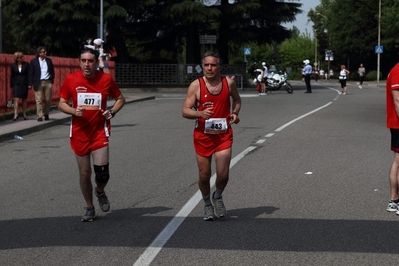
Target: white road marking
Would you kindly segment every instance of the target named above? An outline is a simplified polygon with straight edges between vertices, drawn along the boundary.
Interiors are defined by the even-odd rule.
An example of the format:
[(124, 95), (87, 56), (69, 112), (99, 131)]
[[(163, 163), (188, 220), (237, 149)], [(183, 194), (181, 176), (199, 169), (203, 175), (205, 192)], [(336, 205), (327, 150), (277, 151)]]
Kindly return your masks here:
[(301, 119), (322, 109), (330, 105), (333, 102), (330, 102), (325, 105), (318, 108), (299, 117), (295, 119), (294, 119), (280, 127), (275, 130), (276, 131), (278, 132), (282, 130), (286, 127)]
[[(140, 266), (149, 265), (160, 251), (165, 244), (170, 238), (178, 228), (180, 225), (202, 199), (202, 195), (199, 189), (186, 204), (182, 208), (176, 215), (168, 224), (150, 245), (138, 259), (134, 264), (134, 266)], [(231, 168), (239, 161), (252, 151), (258, 147), (250, 146), (231, 160), (230, 167)], [(215, 173), (211, 178), (211, 187), (213, 187), (215, 183), (216, 177)]]
[[(133, 265), (134, 266), (143, 266), (150, 265), (151, 263), (166, 243), (172, 236), (185, 219), (202, 199), (202, 196), (200, 190), (198, 190), (161, 232), (149, 246), (141, 255)], [(329, 103), (288, 122), (274, 131), (278, 132), (297, 121), (328, 106), (333, 102), (329, 102)], [(230, 167), (231, 168), (248, 154), (257, 148), (256, 146), (249, 146), (249, 147), (236, 156), (231, 160)], [(214, 186), (216, 178), (216, 173), (211, 178), (210, 182), (212, 187)], [(270, 137), (274, 135), (274, 133), (270, 133), (265, 136)]]

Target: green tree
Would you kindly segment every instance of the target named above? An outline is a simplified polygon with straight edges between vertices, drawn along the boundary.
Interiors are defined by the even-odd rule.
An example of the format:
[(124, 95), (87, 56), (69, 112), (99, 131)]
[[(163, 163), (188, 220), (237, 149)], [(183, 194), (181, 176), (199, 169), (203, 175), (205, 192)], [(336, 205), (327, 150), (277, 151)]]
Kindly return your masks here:
[(380, 23), (381, 31), (381, 44), (384, 48), (382, 56), (381, 54), (382, 69), (384, 73), (388, 73), (393, 66), (398, 63), (399, 58), (398, 57), (399, 45), (399, 41), (397, 37), (397, 33), (399, 32), (399, 24), (396, 22), (399, 21), (399, 16), (398, 12), (396, 12), (399, 8), (399, 0), (382, 0), (381, 5), (382, 5), (381, 14), (381, 25)]
[[(50, 53), (59, 56), (77, 56), (79, 50), (87, 38), (97, 38), (97, 23), (99, 23), (100, 6), (99, 1), (79, 0), (41, 0), (37, 1), (27, 0), (13, 1), (15, 0), (3, 0), (3, 9), (5, 25), (11, 30), (5, 35), (8, 40), (5, 47), (5, 52), (11, 53), (18, 50), (33, 52), (35, 47), (43, 45), (46, 46)], [(126, 18), (126, 12), (124, 8), (116, 4), (115, 1), (104, 1), (104, 18), (110, 21), (116, 21), (117, 19)]]
[(309, 35), (303, 34), (302, 35), (298, 35), (291, 38), (285, 41), (280, 45), (279, 52), (282, 64), (286, 67), (290, 67), (294, 72), (303, 68), (303, 60), (308, 59), (313, 63), (314, 53), (314, 42)]
[[(359, 0), (355, 1), (347, 0), (321, 0), (321, 4), (307, 14), (310, 20), (314, 23), (313, 27), (317, 34), (318, 42), (318, 50), (320, 54), (326, 49), (331, 49), (334, 53), (334, 60), (333, 64), (337, 69), (339, 64), (344, 64), (353, 71), (358, 67), (360, 63), (364, 63), (368, 71), (376, 69), (377, 61), (377, 57), (374, 50), (378, 42), (378, 21), (379, 1), (373, 0)], [(381, 0), (382, 11), (381, 20), (381, 44), (384, 48), (384, 52), (381, 56), (381, 71), (386, 74), (398, 59), (398, 50), (399, 44), (395, 37), (399, 27), (395, 21), (399, 20), (399, 15), (395, 11), (399, 6), (399, 0)]]
[(157, 53), (169, 54), (169, 59), (177, 58), (176, 53), (183, 52), (182, 45), (187, 53), (185, 59), (187, 63), (200, 63), (201, 49), (199, 42), (199, 35), (217, 35), (217, 41), (216, 48), (220, 54), (224, 63), (228, 63), (230, 59), (241, 53), (245, 43), (254, 42), (261, 44), (280, 42), (289, 37), (290, 31), (281, 26), (281, 23), (294, 21), (295, 15), (300, 12), (299, 8), (301, 4), (292, 2), (288, 3), (275, 0), (242, 0), (230, 5), (227, 0), (222, 0), (221, 5), (208, 7), (197, 1), (188, 0), (182, 1), (173, 0), (169, 1), (159, 1), (146, 12), (134, 14), (135, 22), (130, 31), (131, 37), (135, 39), (136, 47), (150, 58), (158, 58)]
[[(107, 42), (117, 48), (119, 58), (128, 60), (127, 48), (130, 54), (141, 54), (141, 60), (150, 61), (165, 59), (171, 62), (179, 61), (179, 57), (185, 51), (187, 63), (199, 63), (201, 51), (199, 36), (208, 34), (217, 35), (218, 42), (216, 46), (225, 64), (241, 52), (245, 43), (254, 42), (261, 44), (269, 44), (272, 48), (291, 35), (290, 31), (284, 28), (281, 23), (294, 21), (296, 14), (300, 12), (298, 0), (287, 1), (273, 0), (240, 0), (233, 4), (229, 4), (227, 0), (221, 0), (221, 5), (209, 7), (202, 5), (199, 1), (187, 0), (134, 0), (104, 0), (104, 20), (109, 30)], [(6, 27), (11, 29), (8, 35), (7, 52), (12, 52), (16, 49), (28, 50), (44, 44), (52, 55), (67, 56), (76, 56), (82, 43), (87, 39), (98, 37), (96, 33), (100, 10), (99, 1), (81, 0), (3, 0), (3, 9), (7, 23)]]
[(217, 46), (223, 60), (227, 62), (231, 55), (241, 52), (245, 43), (254, 42), (260, 45), (265, 44), (273, 45), (273, 43), (280, 43), (285, 39), (290, 37), (290, 31), (280, 24), (287, 22), (293, 22), (295, 19), (295, 15), (302, 11), (300, 9), (301, 4), (292, 2), (271, 0), (243, 0), (234, 5), (228, 4), (228, 0), (222, 0), (220, 6), (212, 7), (208, 9), (216, 9), (219, 11), (213, 19), (218, 23), (217, 27), (218, 39), (219, 41)]

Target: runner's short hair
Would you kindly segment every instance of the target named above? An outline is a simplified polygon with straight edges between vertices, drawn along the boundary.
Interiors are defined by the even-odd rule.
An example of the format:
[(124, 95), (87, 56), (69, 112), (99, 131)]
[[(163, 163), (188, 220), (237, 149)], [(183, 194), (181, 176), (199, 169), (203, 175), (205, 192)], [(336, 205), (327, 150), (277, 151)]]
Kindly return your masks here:
[(202, 59), (202, 64), (204, 61), (205, 57), (211, 56), (217, 58), (218, 60), (218, 64), (221, 65), (222, 63), (222, 59), (221, 59), (219, 54), (215, 52), (211, 51), (208, 51), (204, 53)]

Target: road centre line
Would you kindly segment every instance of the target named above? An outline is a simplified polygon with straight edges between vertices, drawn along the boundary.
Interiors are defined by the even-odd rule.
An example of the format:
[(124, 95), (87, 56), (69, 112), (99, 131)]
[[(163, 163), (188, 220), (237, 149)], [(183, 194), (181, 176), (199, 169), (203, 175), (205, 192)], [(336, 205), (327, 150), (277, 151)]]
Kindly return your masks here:
[[(198, 204), (202, 200), (202, 196), (200, 190), (198, 190), (159, 234), (141, 255), (132, 266), (143, 266), (150, 265), (151, 263), (166, 243), (169, 240), (186, 218)], [(278, 128), (275, 131), (279, 132), (288, 126), (299, 120), (325, 108), (333, 102), (330, 102), (322, 106), (295, 119), (294, 119)], [(257, 148), (259, 148), (255, 146), (250, 146), (247, 148), (232, 159), (230, 165), (230, 169), (248, 154)], [(211, 187), (215, 186), (216, 172), (211, 178), (210, 183)], [(269, 133), (264, 137), (270, 137), (274, 135), (274, 133)]]
[(333, 103), (331, 102), (330, 102), (325, 105), (318, 108), (299, 117), (295, 119), (294, 119), (278, 128), (274, 131), (276, 131), (278, 132), (282, 130), (286, 127), (301, 119), (310, 115), (330, 105), (331, 104)]
[[(144, 252), (136, 261), (133, 266), (140, 266), (149, 265), (174, 233), (185, 219), (198, 204), (202, 199), (202, 195), (199, 189), (186, 204), (182, 208), (155, 239)], [(249, 153), (258, 147), (250, 146), (231, 160), (230, 167), (231, 168)], [(211, 187), (213, 187), (215, 183), (216, 177), (215, 173), (211, 178)]]

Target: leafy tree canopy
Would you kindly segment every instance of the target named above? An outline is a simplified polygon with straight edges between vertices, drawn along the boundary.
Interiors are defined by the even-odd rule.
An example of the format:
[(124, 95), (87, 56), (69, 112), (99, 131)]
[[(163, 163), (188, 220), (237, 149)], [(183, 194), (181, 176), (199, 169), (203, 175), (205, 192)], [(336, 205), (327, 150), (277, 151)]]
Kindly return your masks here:
[[(128, 58), (128, 50), (130, 55), (141, 55), (141, 60), (168, 59), (175, 62), (184, 59), (178, 56), (186, 54), (185, 62), (199, 62), (201, 50), (208, 48), (199, 44), (199, 35), (217, 35), (217, 43), (215, 47), (219, 52), (226, 63), (238, 53), (241, 53), (244, 44), (250, 42), (261, 44), (281, 42), (290, 36), (290, 31), (281, 26), (282, 23), (295, 21), (295, 15), (299, 13), (301, 4), (296, 0), (287, 1), (273, 0), (237, 0), (235, 4), (229, 4), (227, 0), (221, 0), (221, 5), (217, 6), (207, 7), (198, 1), (188, 0), (104, 0), (104, 21), (111, 33), (109, 37), (113, 45), (117, 46), (118, 54), (126, 50), (120, 58)], [(89, 38), (97, 38), (97, 25), (100, 20), (100, 1), (80, 0), (3, 0), (4, 28), (8, 29), (4, 37), (6, 41), (4, 46), (6, 51), (11, 53), (18, 49), (28, 52), (40, 45), (46, 46), (51, 54), (61, 56), (76, 56), (77, 52), (84, 41)]]

